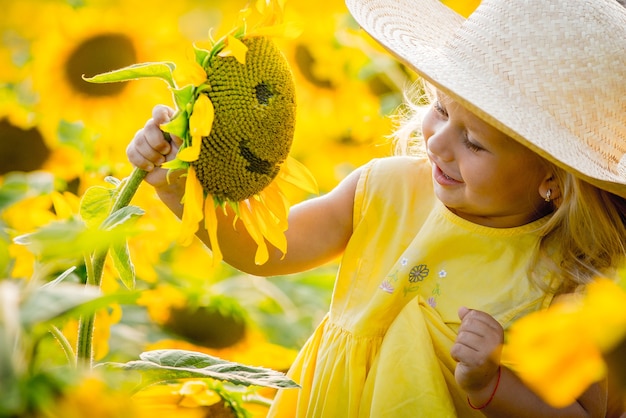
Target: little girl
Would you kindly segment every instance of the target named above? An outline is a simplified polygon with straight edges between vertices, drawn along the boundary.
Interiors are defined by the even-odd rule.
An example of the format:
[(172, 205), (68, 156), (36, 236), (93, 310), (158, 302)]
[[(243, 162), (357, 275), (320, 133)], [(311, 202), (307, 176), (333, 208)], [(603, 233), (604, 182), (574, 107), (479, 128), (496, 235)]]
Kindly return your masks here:
[[(330, 193), (294, 206), (289, 216), (288, 249), (285, 257), (276, 249), (264, 265), (254, 265), (255, 242), (240, 228), (232, 230), (232, 213), (220, 217), (219, 240), (226, 261), (241, 270), (260, 276), (302, 272), (342, 255), (329, 313), (302, 349), (289, 374), (302, 388), (279, 391), (269, 415), (279, 417), (470, 417), (474, 416), (537, 417), (604, 417), (607, 390), (596, 383), (567, 408), (555, 409), (544, 402), (516, 377), (515, 365), (507, 361), (505, 332), (515, 320), (581, 288), (599, 274), (610, 276), (625, 260), (626, 229), (626, 10), (614, 0), (484, 1), (466, 21), (436, 0), (347, 0), (348, 6), (357, 21), (387, 49), (420, 74), (434, 89), (432, 103), (423, 117), (412, 116), (400, 132), (415, 131), (421, 125), (425, 156), (399, 156), (377, 159), (354, 171)], [(158, 127), (172, 116), (172, 109), (157, 105), (151, 118), (128, 146), (128, 160), (149, 172), (146, 180), (176, 215), (180, 216), (184, 183), (155, 167), (175, 157), (179, 141), (166, 142)], [(197, 233), (208, 244), (206, 230)]]

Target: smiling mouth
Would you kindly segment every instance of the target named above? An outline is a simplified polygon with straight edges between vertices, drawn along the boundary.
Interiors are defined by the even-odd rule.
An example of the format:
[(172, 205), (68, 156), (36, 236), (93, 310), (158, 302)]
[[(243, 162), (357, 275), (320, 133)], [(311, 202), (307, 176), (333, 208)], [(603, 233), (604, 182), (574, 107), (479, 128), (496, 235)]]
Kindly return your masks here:
[(455, 181), (456, 180), (452, 178), (442, 171), (442, 173), (443, 177), (449, 180)]
[(463, 183), (462, 182), (450, 176), (444, 172), (443, 172), (439, 166), (435, 165), (435, 173), (434, 171), (435, 180), (440, 184), (446, 186), (457, 185), (461, 183)]

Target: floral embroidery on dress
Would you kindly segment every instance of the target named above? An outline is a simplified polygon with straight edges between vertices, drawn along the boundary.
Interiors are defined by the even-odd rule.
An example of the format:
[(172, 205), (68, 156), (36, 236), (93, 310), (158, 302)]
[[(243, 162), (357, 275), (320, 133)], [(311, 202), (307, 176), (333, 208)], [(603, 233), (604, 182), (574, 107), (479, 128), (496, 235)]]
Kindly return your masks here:
[(390, 284), (389, 280), (385, 280), (380, 284), (379, 288), (384, 291), (390, 294), (392, 294), (393, 293), (395, 289), (391, 283)]
[(414, 283), (423, 281), (428, 275), (430, 271), (426, 265), (424, 264), (419, 264), (421, 265), (414, 266), (409, 273), (409, 282)]
[(437, 305), (437, 300), (441, 293), (440, 285), (439, 280), (443, 279), (448, 276), (446, 270), (442, 269), (438, 272), (438, 280), (434, 288), (431, 293), (434, 296), (432, 296), (427, 299), (427, 303), (434, 309)]
[(408, 274), (408, 279), (409, 285), (405, 285), (403, 289), (404, 291), (404, 296), (411, 292), (415, 292), (419, 290), (422, 282), (429, 276), (430, 270), (426, 264), (420, 264), (412, 267)]
[[(398, 275), (399, 269), (396, 269), (394, 272), (386, 276), (385, 280), (379, 285), (379, 289), (380, 289), (387, 293), (391, 294), (394, 292), (395, 288), (393, 284), (399, 280)], [(405, 256), (400, 259), (400, 266), (405, 268), (408, 264), (408, 260)]]

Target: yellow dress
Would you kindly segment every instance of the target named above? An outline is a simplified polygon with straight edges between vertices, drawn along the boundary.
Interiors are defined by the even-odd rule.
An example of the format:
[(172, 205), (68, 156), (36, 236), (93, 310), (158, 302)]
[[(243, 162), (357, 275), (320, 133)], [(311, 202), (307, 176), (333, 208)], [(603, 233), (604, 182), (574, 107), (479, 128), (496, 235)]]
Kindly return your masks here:
[(355, 198), (352, 237), (345, 250), (338, 273), (329, 312), (304, 346), (288, 373), (302, 388), (279, 391), (269, 413), (270, 417), (470, 417), (483, 415), (467, 406), (466, 395), (456, 384), (454, 378), (455, 363), (449, 354), (460, 322), (457, 312), (460, 306), (486, 311), (497, 319), (505, 329), (517, 318), (548, 305), (551, 299), (528, 280), (526, 267), (539, 243), (538, 228), (546, 218), (515, 228), (490, 228), (474, 224), (456, 216), (434, 197), (430, 164), (425, 160), (412, 157), (391, 157), (375, 160), (366, 166), (357, 187)]

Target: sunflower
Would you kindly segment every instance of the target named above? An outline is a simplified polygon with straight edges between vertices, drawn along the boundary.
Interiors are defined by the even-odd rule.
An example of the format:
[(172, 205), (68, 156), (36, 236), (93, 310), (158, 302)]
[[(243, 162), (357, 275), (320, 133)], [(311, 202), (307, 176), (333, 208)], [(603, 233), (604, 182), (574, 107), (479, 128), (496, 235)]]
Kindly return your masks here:
[[(626, 292), (612, 281), (599, 277), (587, 287), (587, 291), (583, 297), (576, 296), (555, 303), (549, 309), (532, 313), (513, 324), (503, 355), (503, 359), (513, 365), (521, 379), (547, 402), (556, 407), (564, 407), (575, 401), (591, 384), (605, 378), (607, 373), (607, 366), (604, 356), (619, 348), (626, 340)], [(623, 359), (616, 364), (612, 363), (617, 378), (623, 368)]]
[[(209, 236), (215, 264), (222, 259), (217, 236), (217, 211), (230, 207), (257, 244), (255, 264), (264, 264), (269, 258), (267, 241), (283, 253), (287, 252), (285, 235), (289, 205), (286, 190), (294, 185), (310, 193), (317, 193), (317, 184), (307, 169), (289, 156), (295, 125), (295, 89), (288, 62), (270, 38), (276, 36), (293, 36), (297, 29), (282, 22), (283, 4), (277, 0), (258, 0), (254, 10), (246, 6), (240, 13), (240, 24), (219, 40), (194, 44), (194, 60), (178, 68), (171, 62), (137, 64), (85, 79), (97, 83), (107, 83), (142, 78), (160, 78), (166, 81), (173, 94), (177, 110), (172, 120), (160, 127), (163, 131), (177, 136), (183, 140), (175, 159), (163, 165), (171, 171), (186, 170), (186, 176), (180, 244), (190, 245), (202, 219)], [(256, 10), (261, 19), (253, 26), (249, 25), (249, 19)]]
[(181, 349), (206, 353), (226, 360), (246, 364), (255, 364), (281, 371), (288, 370), (297, 353), (295, 350), (272, 343), (256, 325), (236, 299), (222, 294), (207, 295), (204, 289), (192, 289), (182, 290), (179, 286), (159, 285), (152, 289), (145, 290), (137, 302), (139, 306), (145, 306), (150, 319), (167, 333), (168, 337), (148, 344), (144, 350), (169, 349)]
[[(74, 122), (81, 121), (88, 127), (99, 133), (101, 140), (95, 143), (97, 156), (105, 164), (112, 167), (123, 158), (125, 146), (136, 130), (139, 120), (143, 121), (142, 114), (148, 114), (155, 101), (168, 100), (169, 92), (158, 83), (150, 85), (96, 85), (85, 82), (82, 78), (83, 74), (91, 75), (128, 65), (140, 60), (159, 60), (163, 51), (184, 55), (184, 51), (177, 51), (174, 46), (183, 37), (179, 34), (176, 20), (163, 13), (164, 8), (178, 14), (177, 3), (155, 0), (148, 9), (143, 2), (132, 0), (72, 8), (67, 2), (28, 1), (20, 2), (20, 13), (37, 16), (37, 23), (42, 29), (33, 34), (30, 65), (33, 87), (39, 98), (35, 108), (38, 116), (38, 122), (50, 147), (56, 145), (60, 121)], [(140, 19), (137, 10), (142, 10)]]

